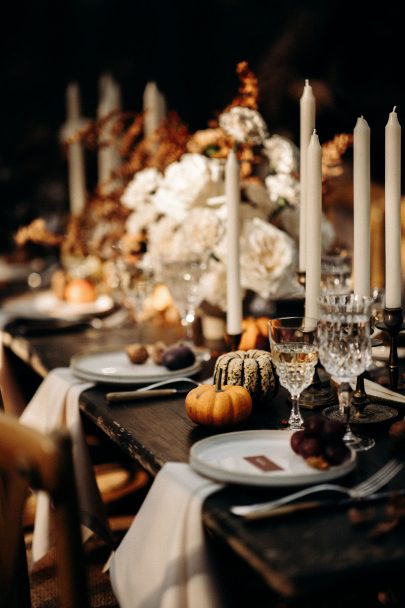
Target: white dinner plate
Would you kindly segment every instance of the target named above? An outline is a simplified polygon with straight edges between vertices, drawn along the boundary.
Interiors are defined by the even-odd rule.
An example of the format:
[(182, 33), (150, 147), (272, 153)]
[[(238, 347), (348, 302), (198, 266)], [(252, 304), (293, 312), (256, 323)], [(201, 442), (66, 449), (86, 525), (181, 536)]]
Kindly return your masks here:
[(114, 304), (113, 299), (107, 294), (100, 295), (94, 302), (84, 303), (71, 303), (60, 300), (52, 291), (42, 291), (42, 292), (26, 294), (14, 298), (10, 298), (4, 302), (3, 309), (7, 312), (19, 317), (30, 318), (40, 318), (49, 317), (66, 320), (80, 318), (105, 313), (112, 309)]
[[(302, 457), (294, 453), (290, 445), (290, 439), (293, 431), (275, 430), (254, 430), (227, 433), (209, 437), (195, 443), (190, 450), (190, 465), (196, 471), (217, 481), (259, 486), (280, 486), (303, 485), (315, 483), (322, 483), (343, 476), (352, 470), (356, 464), (356, 453), (351, 449), (350, 458), (340, 465), (321, 470), (310, 467)], [(261, 461), (267, 458), (280, 469), (263, 471), (247, 459), (254, 459), (259, 457)]]
[(89, 350), (80, 352), (73, 356), (70, 362), (70, 367), (74, 375), (82, 379), (100, 383), (129, 385), (146, 384), (177, 377), (192, 376), (199, 372), (201, 368), (201, 364), (198, 360), (191, 366), (177, 370), (171, 371), (162, 365), (158, 365), (149, 360), (144, 363), (139, 365), (131, 363), (123, 347), (99, 350)]

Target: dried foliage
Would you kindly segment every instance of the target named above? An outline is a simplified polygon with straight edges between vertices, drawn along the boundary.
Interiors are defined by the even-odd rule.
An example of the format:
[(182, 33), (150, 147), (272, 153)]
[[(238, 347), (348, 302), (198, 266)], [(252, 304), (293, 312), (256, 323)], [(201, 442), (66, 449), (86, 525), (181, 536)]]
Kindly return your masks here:
[(160, 127), (148, 138), (144, 138), (138, 141), (139, 125), (135, 121), (131, 127), (132, 135), (125, 134), (123, 141), (124, 142), (122, 152), (126, 157), (117, 175), (129, 179), (139, 170), (149, 167), (153, 167), (163, 171), (170, 164), (178, 160), (186, 150), (190, 135), (187, 126), (182, 122), (177, 113), (171, 112), (167, 117)]
[(231, 103), (224, 111), (228, 111), (235, 106), (240, 106), (249, 108), (256, 111), (258, 107), (259, 89), (257, 77), (255, 75), (250, 69), (247, 61), (243, 61), (239, 63), (238, 62), (236, 70), (240, 81), (239, 94), (235, 97)]
[(344, 133), (337, 135), (330, 141), (322, 145), (322, 174), (324, 180), (333, 177), (337, 177), (343, 173), (342, 162), (341, 158), (346, 151), (353, 143), (353, 135)]
[(21, 227), (14, 236), (14, 240), (19, 247), (23, 247), (29, 242), (45, 246), (59, 246), (63, 238), (61, 235), (57, 235), (47, 229), (45, 221), (41, 218), (37, 218), (30, 223), (29, 225)]

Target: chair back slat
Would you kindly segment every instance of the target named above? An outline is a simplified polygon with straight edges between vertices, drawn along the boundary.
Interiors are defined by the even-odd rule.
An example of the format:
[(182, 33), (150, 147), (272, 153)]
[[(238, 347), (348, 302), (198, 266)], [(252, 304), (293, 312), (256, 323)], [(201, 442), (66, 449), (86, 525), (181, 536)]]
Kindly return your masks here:
[(29, 486), (36, 490), (42, 490), (49, 494), (51, 500), (56, 543), (56, 551), (58, 586), (61, 608), (89, 608), (85, 558), (82, 545), (77, 495), (72, 460), (71, 440), (67, 433), (41, 434), (21, 424), (14, 418), (0, 412), (0, 604), (6, 608), (25, 608), (30, 605), (27, 591), (29, 584), (25, 552), (23, 546), (22, 514)]

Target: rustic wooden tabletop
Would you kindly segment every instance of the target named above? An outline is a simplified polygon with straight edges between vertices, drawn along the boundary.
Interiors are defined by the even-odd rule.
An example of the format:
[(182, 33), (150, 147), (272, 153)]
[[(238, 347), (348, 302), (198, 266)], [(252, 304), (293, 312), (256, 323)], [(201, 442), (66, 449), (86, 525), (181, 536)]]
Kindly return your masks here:
[[(251, 488), (229, 485), (207, 498), (203, 508), (203, 520), (207, 529), (222, 546), (230, 549), (229, 555), (236, 553), (247, 581), (250, 575), (271, 594), (275, 592), (292, 602), (311, 597), (314, 604), (334, 606), (333, 602), (324, 604), (328, 597), (335, 598), (361, 590), (362, 594), (383, 589), (397, 579), (405, 566), (405, 525), (398, 524), (392, 531), (375, 535), (375, 525), (386, 518), (386, 502), (374, 504), (372, 522), (354, 526), (346, 509), (332, 508), (255, 522), (246, 522), (231, 514), (228, 508), (232, 505), (270, 499), (282, 494), (279, 488)], [(197, 440), (210, 435), (212, 431), (196, 426), (186, 416), (183, 397), (162, 398), (133, 403), (125, 402), (110, 404), (104, 395), (113, 388), (106, 385), (98, 385), (82, 393), (80, 407), (85, 415), (114, 441), (127, 454), (154, 476), (167, 461), (188, 461), (190, 447)], [(24, 334), (19, 331), (18, 325), (10, 323), (5, 329), (3, 339), (5, 345), (17, 358), (42, 377), (55, 367), (67, 366), (73, 353), (88, 347), (122, 345), (133, 339), (129, 329), (101, 331), (79, 328), (70, 331)], [(354, 471), (341, 480), (343, 484), (353, 485), (373, 472), (389, 458), (388, 424), (361, 427), (362, 432), (370, 433), (376, 440), (376, 446), (368, 452), (358, 455), (358, 465)], [(255, 408), (253, 415), (240, 429), (281, 429), (289, 411), (285, 390), (279, 389), (277, 396), (271, 401)], [(405, 488), (405, 472), (389, 484), (388, 489)], [(164, 330), (167, 341), (178, 338), (178, 329)], [(201, 380), (210, 374), (213, 363), (208, 363), (200, 374)], [(400, 417), (404, 415), (403, 405), (396, 404)]]

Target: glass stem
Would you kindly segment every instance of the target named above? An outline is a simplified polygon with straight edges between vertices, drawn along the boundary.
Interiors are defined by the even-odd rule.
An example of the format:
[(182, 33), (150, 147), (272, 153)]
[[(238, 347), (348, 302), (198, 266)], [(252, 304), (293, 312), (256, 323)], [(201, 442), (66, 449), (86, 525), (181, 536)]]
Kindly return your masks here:
[(299, 403), (299, 395), (291, 395), (291, 399), (292, 405), (291, 413), (289, 419), (289, 429), (294, 430), (298, 430), (303, 428), (303, 419), (300, 412)]
[(342, 382), (339, 387), (338, 391), (339, 407), (340, 412), (342, 416), (345, 416), (346, 422), (346, 432), (343, 438), (344, 442), (352, 442), (356, 440), (356, 436), (352, 432), (350, 426), (351, 404), (351, 387), (349, 382)]
[(192, 342), (193, 342), (193, 323), (186, 321), (185, 325), (185, 329), (186, 337), (187, 341)]

